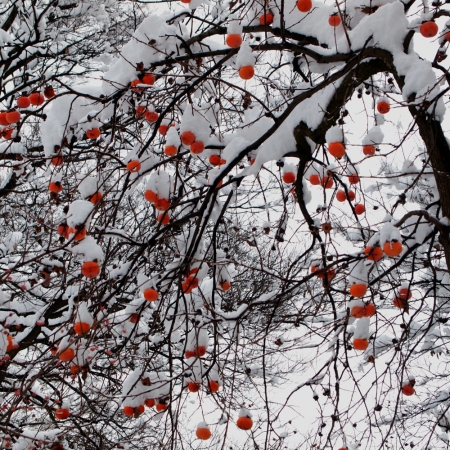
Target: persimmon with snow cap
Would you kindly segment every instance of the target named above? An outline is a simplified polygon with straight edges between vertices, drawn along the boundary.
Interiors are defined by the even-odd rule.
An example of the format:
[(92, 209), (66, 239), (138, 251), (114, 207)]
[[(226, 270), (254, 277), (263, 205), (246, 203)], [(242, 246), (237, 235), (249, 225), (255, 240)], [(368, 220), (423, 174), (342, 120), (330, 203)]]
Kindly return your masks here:
[(240, 429), (245, 430), (250, 430), (253, 426), (253, 421), (249, 410), (245, 408), (241, 408), (240, 412), (239, 413), (239, 417), (237, 420), (236, 424)]
[(332, 142), (328, 144), (328, 149), (329, 153), (337, 159), (338, 159), (342, 158), (345, 154), (345, 149), (344, 145), (340, 142)]
[(60, 166), (64, 163), (64, 159), (61, 155), (57, 155), (51, 159), (51, 164), (56, 167)]
[(363, 351), (367, 349), (369, 345), (369, 341), (367, 339), (363, 339), (355, 338), (353, 341), (353, 346), (356, 350)]
[(392, 241), (385, 242), (383, 246), (383, 250), (386, 255), (390, 257), (396, 257), (400, 255), (403, 249), (402, 243), (396, 240), (392, 240)]
[(168, 146), (165, 146), (164, 152), (167, 156), (171, 157), (175, 156), (178, 152), (178, 151), (177, 147), (170, 145), (166, 145)]
[(144, 194), (145, 199), (149, 202), (153, 203), (157, 201), (158, 200), (158, 196), (157, 195), (153, 190), (149, 189), (147, 189)]
[(188, 388), (189, 392), (194, 393), (198, 392), (200, 389), (201, 385), (202, 384), (191, 381), (190, 383), (189, 381)]
[(240, 67), (239, 71), (239, 75), (241, 79), (246, 80), (253, 78), (255, 72), (254, 71), (254, 67), (250, 65), (246, 65), (248, 66), (244, 66)]
[(84, 322), (76, 322), (74, 325), (74, 330), (76, 334), (80, 336), (85, 334), (89, 332), (90, 328), (91, 328), (89, 324)]
[(403, 300), (408, 300), (412, 298), (412, 291), (407, 288), (401, 288), (399, 291), (398, 296), (397, 294), (398, 298), (399, 298)]
[(296, 177), (295, 173), (291, 172), (286, 172), (285, 174), (284, 172), (282, 179), (283, 177), (283, 182), (287, 184), (291, 184), (295, 182), (296, 178)]
[(355, 212), (357, 215), (361, 215), (365, 212), (365, 208), (364, 204), (359, 203), (354, 206)]
[(297, 3), (297, 9), (301, 12), (305, 13), (310, 11), (312, 7), (312, 1), (310, 0), (298, 0)]
[(157, 404), (156, 405), (156, 409), (159, 413), (160, 412), (166, 411), (168, 406), (167, 406), (166, 402), (159, 400)]
[(365, 316), (365, 306), (363, 305), (359, 306), (353, 306), (350, 313), (352, 317), (357, 318), (361, 318)]
[(321, 179), (320, 183), (324, 189), (330, 189), (333, 187), (334, 183), (333, 177), (331, 176), (326, 176)]
[(84, 239), (86, 237), (87, 231), (85, 226), (78, 226), (74, 229), (70, 227), (68, 229), (68, 235), (70, 239), (70, 237), (75, 241), (80, 241)]
[(15, 110), (11, 110), (13, 111), (8, 111), (6, 114), (6, 120), (8, 123), (9, 124), (14, 124), (19, 122), (21, 118), (21, 113)]
[(313, 185), (319, 185), (321, 184), (321, 180), (318, 174), (312, 174), (309, 178), (310, 183)]
[(356, 173), (349, 176), (348, 177), (349, 183), (352, 184), (356, 184), (358, 183), (360, 179), (359, 180), (359, 175)]
[(128, 162), (126, 167), (129, 172), (132, 173), (136, 173), (140, 171), (141, 169), (141, 164), (139, 160), (135, 159)]
[(209, 440), (211, 437), (211, 432), (209, 428), (205, 422), (200, 422), (197, 427), (196, 431), (196, 435), (198, 439), (203, 440)]
[(94, 140), (98, 138), (99, 137), (101, 133), (99, 128), (95, 127), (95, 128), (90, 129), (86, 131), (86, 135), (88, 139)]
[(88, 262), (84, 262), (81, 268), (81, 271), (83, 275), (87, 278), (96, 278), (100, 273), (100, 265), (95, 261), (86, 261)]
[(220, 387), (218, 382), (213, 380), (210, 380), (208, 384), (208, 389), (213, 393), (215, 393), (219, 391), (219, 387)]
[(260, 24), (263, 25), (271, 25), (273, 22), (274, 17), (272, 13), (268, 12), (268, 13), (262, 15), (259, 19)]
[(349, 290), (351, 295), (356, 298), (362, 297), (366, 294), (367, 290), (367, 285), (362, 283), (356, 284), (357, 283), (350, 285), (350, 290)]
[(45, 98), (44, 95), (39, 92), (34, 92), (29, 95), (29, 98), (31, 105), (35, 106), (39, 106), (43, 104), (45, 102)]
[(335, 27), (339, 26), (341, 22), (340, 16), (338, 14), (334, 14), (329, 17), (328, 22), (330, 26)]
[(156, 76), (153, 74), (147, 73), (149, 74), (145, 74), (142, 78), (142, 83), (148, 85), (153, 85), (156, 81)]
[(141, 80), (137, 79), (131, 81), (130, 86), (131, 84), (132, 90), (133, 92), (140, 93), (144, 92), (144, 88), (139, 88), (135, 87), (141, 84), (144, 84)]
[(55, 419), (58, 420), (65, 420), (70, 417), (70, 413), (69, 409), (65, 408), (57, 408), (55, 412)]
[(438, 25), (433, 21), (427, 21), (423, 23), (422, 23), (420, 27), (420, 31), (421, 35), (427, 38), (431, 38), (437, 35), (437, 34), (439, 30)]
[(390, 105), (388, 101), (387, 101), (384, 100), (377, 103), (377, 109), (380, 114), (387, 114), (390, 110)]
[(183, 145), (188, 146), (192, 145), (195, 141), (196, 140), (196, 136), (190, 131), (186, 131), (181, 134), (181, 140), (183, 144)]
[(343, 202), (347, 200), (352, 201), (355, 199), (355, 192), (352, 190), (348, 190), (348, 191), (347, 195), (344, 190), (338, 190), (336, 193), (336, 198), (339, 202)]
[(194, 351), (198, 357), (202, 357), (205, 356), (206, 352), (206, 346), (204, 346), (200, 345), (194, 349)]
[(53, 87), (51, 86), (46, 86), (44, 90), (44, 97), (47, 99), (53, 98), (55, 96), (55, 92)]
[(190, 145), (190, 149), (191, 153), (196, 154), (201, 154), (204, 150), (205, 147), (203, 142), (199, 141), (196, 141)]
[(159, 297), (159, 293), (154, 289), (152, 288), (148, 288), (144, 290), (143, 294), (145, 299), (150, 302), (157, 301)]
[(231, 287), (231, 283), (228, 281), (222, 281), (219, 285), (223, 291), (228, 291)]
[(215, 166), (219, 166), (221, 162), (221, 159), (219, 155), (212, 155), (209, 157), (209, 161), (211, 165)]
[(156, 112), (154, 111), (149, 111), (145, 113), (145, 118), (148, 122), (153, 123), (157, 121), (159, 116), (160, 115)]
[(383, 258), (383, 250), (378, 245), (376, 246), (367, 246), (364, 250), (364, 254), (367, 255), (367, 260), (378, 261)]
[(376, 150), (374, 146), (372, 145), (364, 145), (363, 147), (363, 151), (364, 155), (369, 156), (373, 156), (376, 152)]
[(402, 394), (406, 396), (411, 396), (415, 394), (415, 388), (408, 384), (402, 387)]
[(17, 107), (22, 109), (27, 108), (31, 105), (31, 104), (30, 100), (28, 96), (22, 96), (17, 99)]
[(154, 203), (155, 208), (160, 211), (165, 211), (170, 208), (170, 202), (168, 199), (162, 198), (157, 198)]
[(160, 224), (165, 225), (169, 224), (170, 222), (170, 216), (168, 212), (166, 211), (157, 216), (157, 220)]
[(239, 48), (242, 43), (242, 36), (239, 34), (228, 34), (226, 38), (226, 43), (228, 47), (233, 48)]
[(103, 194), (99, 191), (95, 193), (94, 193), (89, 200), (89, 201), (95, 205), (99, 204), (103, 198)]
[(59, 359), (64, 362), (68, 362), (72, 360), (75, 356), (75, 352), (73, 348), (69, 347), (68, 348), (59, 353)]
[(55, 182), (51, 182), (49, 186), (49, 191), (53, 193), (58, 193), (62, 191), (63, 190), (63, 186), (62, 186), (61, 182), (57, 181)]

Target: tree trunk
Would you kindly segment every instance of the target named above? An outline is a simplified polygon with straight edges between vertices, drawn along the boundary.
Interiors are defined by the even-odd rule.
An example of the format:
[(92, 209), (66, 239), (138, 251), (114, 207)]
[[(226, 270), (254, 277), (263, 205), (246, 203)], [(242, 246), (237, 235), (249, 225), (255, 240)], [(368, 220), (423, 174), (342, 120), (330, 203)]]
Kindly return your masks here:
[[(449, 144), (443, 132), (440, 122), (433, 120), (428, 114), (424, 113), (416, 113), (416, 122), (418, 126), (420, 134), (426, 146), (436, 181), (437, 187), (439, 193), (442, 212), (442, 216), (450, 219), (450, 149)], [(450, 267), (450, 245), (449, 226), (444, 226), (444, 232), (440, 234), (439, 240), (443, 247), (447, 264), (447, 268)]]

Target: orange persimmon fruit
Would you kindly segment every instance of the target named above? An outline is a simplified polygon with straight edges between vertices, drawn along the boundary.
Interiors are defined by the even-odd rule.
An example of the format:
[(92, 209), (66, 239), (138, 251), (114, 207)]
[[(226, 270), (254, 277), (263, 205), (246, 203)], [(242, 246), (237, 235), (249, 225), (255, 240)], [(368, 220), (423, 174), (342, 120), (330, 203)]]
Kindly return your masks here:
[(200, 141), (196, 141), (190, 145), (190, 149), (191, 153), (196, 154), (201, 154), (204, 150), (204, 143)]
[(241, 79), (246, 80), (253, 78), (254, 74), (254, 67), (250, 65), (246, 66), (242, 66), (239, 70), (239, 75)]
[(357, 338), (353, 340), (353, 346), (356, 350), (360, 350), (363, 351), (367, 349), (369, 345), (369, 341), (366, 339), (357, 339)]
[(183, 145), (188, 146), (192, 145), (195, 141), (196, 138), (194, 134), (190, 131), (186, 131), (182, 133), (181, 138)]
[(159, 297), (159, 292), (152, 288), (148, 288), (144, 290), (143, 295), (146, 300), (151, 302), (156, 301), (157, 301)]
[(438, 26), (435, 22), (431, 21), (427, 21), (427, 22), (422, 23), (420, 27), (420, 32), (423, 36), (427, 38), (431, 38), (435, 36), (438, 32)]
[(377, 105), (377, 109), (380, 114), (387, 114), (390, 110), (390, 104), (386, 101), (380, 101)]
[(403, 395), (410, 396), (412, 396), (415, 392), (414, 388), (412, 386), (408, 385), (404, 385), (402, 388), (402, 391)]
[(31, 105), (36, 106), (42, 105), (44, 103), (45, 99), (44, 95), (39, 92), (34, 92), (29, 95), (29, 98)]
[(340, 16), (336, 14), (329, 16), (328, 22), (330, 26), (335, 27), (339, 26), (341, 22)]
[(321, 181), (319, 175), (315, 174), (312, 174), (309, 179), (310, 183), (313, 185), (320, 185), (321, 183)]
[(367, 156), (372, 156), (374, 155), (376, 151), (374, 146), (370, 145), (366, 145), (364, 146), (363, 147), (363, 154)]
[(178, 152), (178, 151), (177, 147), (170, 145), (166, 145), (164, 151), (165, 155), (171, 157), (175, 156)]
[(83, 275), (87, 278), (96, 278), (100, 273), (100, 267), (97, 261), (88, 261), (84, 262), (81, 268), (81, 271)]
[(68, 362), (72, 360), (75, 357), (75, 353), (73, 349), (69, 347), (61, 352), (59, 355), (59, 359), (64, 362)]
[(80, 336), (87, 333), (90, 329), (91, 328), (89, 324), (84, 322), (76, 322), (73, 327), (76, 334)]
[(270, 12), (263, 15), (259, 18), (259, 21), (261, 25), (271, 25), (273, 22), (274, 16)]
[(128, 162), (126, 167), (129, 172), (131, 173), (135, 173), (140, 171), (141, 169), (141, 164), (139, 160), (132, 160)]
[(198, 392), (199, 391), (201, 386), (200, 383), (196, 383), (191, 381), (190, 383), (189, 381), (188, 388), (189, 392), (194, 393)]
[(94, 140), (98, 138), (99, 137), (101, 133), (100, 134), (100, 129), (96, 127), (97, 128), (93, 128), (86, 131), (86, 135), (88, 139)]
[(211, 435), (211, 431), (207, 428), (203, 427), (200, 427), (196, 429), (196, 435), (198, 439), (202, 440), (206, 440), (210, 439)]
[(358, 283), (360, 284), (352, 284), (350, 287), (350, 295), (351, 295), (356, 298), (358, 298), (362, 297), (366, 294), (367, 290), (367, 285), (363, 283)]
[(310, 0), (298, 0), (297, 3), (297, 9), (301, 12), (305, 13), (310, 11), (312, 7), (312, 1)]
[(364, 254), (367, 255), (367, 259), (369, 260), (378, 261), (383, 257), (383, 251), (380, 246), (375, 246), (373, 247), (367, 246), (364, 251)]
[(360, 204), (356, 204), (354, 208), (355, 208), (355, 213), (358, 215), (360, 215), (364, 213), (365, 211), (365, 206), (363, 204), (359, 203)]
[(241, 34), (228, 34), (226, 38), (226, 43), (228, 47), (233, 48), (239, 48), (242, 43), (242, 38)]
[(62, 184), (58, 181), (56, 182), (51, 182), (49, 186), (49, 191), (54, 193), (58, 193), (62, 191), (63, 189), (63, 188)]
[(392, 240), (391, 242), (386, 242), (383, 247), (384, 252), (387, 256), (392, 257), (396, 257), (400, 255), (402, 251), (403, 248), (402, 243), (396, 240)]
[(31, 104), (30, 100), (28, 96), (22, 96), (17, 99), (17, 107), (20, 108), (28, 108)]
[(68, 409), (64, 408), (57, 408), (55, 412), (55, 419), (58, 420), (63, 420), (67, 419), (70, 415), (70, 413)]
[(236, 423), (237, 427), (243, 430), (249, 430), (252, 428), (253, 424), (253, 422), (251, 418), (249, 417), (239, 417)]
[(283, 174), (283, 182), (287, 184), (291, 184), (295, 182), (296, 178), (296, 177), (295, 173), (291, 172), (285, 172), (287, 173)]
[(345, 149), (344, 145), (340, 142), (332, 142), (328, 144), (328, 150), (331, 155), (338, 159), (342, 158), (345, 154)]

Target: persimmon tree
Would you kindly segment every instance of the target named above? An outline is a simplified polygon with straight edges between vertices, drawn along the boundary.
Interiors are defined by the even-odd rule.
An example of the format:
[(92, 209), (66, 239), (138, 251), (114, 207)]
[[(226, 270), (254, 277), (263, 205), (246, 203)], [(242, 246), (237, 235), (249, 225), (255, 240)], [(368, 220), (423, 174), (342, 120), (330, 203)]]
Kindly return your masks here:
[(446, 56), (450, 33), (446, 3), (389, 0), (329, 2), (293, 1), (88, 2), (3, 0), (0, 5), (0, 230), (0, 438), (4, 449), (283, 448), (447, 448), (450, 423), (448, 374), (450, 226), (450, 151), (445, 114), (450, 81)]

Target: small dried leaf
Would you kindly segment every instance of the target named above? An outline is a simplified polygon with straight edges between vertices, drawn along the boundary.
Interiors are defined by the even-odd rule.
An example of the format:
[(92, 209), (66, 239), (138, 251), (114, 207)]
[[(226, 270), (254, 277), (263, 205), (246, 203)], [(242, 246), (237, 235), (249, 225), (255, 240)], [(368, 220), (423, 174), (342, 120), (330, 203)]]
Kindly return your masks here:
[(322, 231), (327, 234), (331, 232), (332, 228), (331, 224), (329, 223), (323, 223), (322, 226)]

